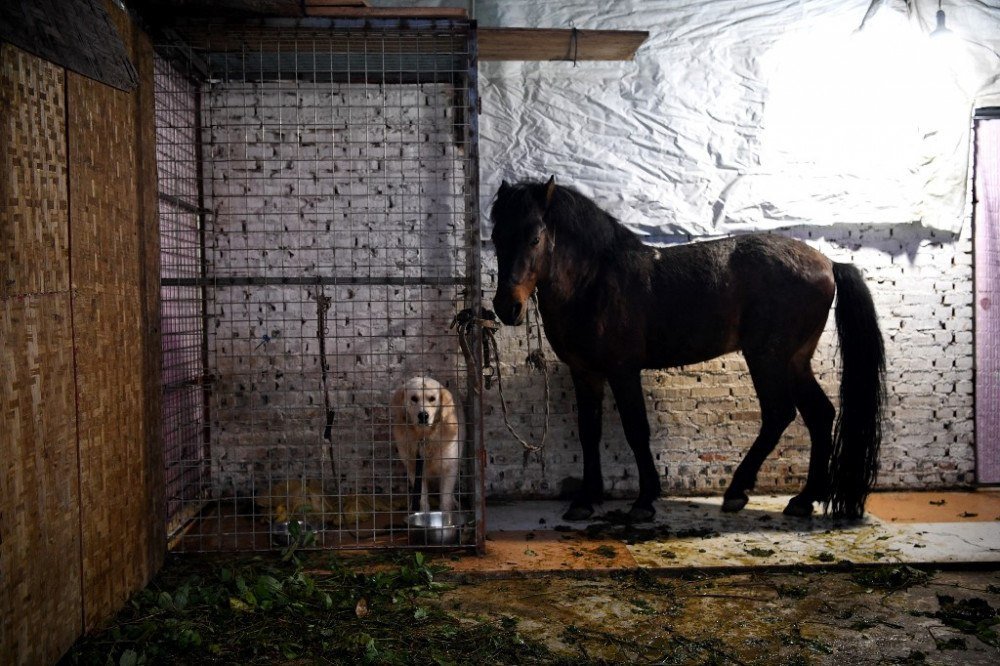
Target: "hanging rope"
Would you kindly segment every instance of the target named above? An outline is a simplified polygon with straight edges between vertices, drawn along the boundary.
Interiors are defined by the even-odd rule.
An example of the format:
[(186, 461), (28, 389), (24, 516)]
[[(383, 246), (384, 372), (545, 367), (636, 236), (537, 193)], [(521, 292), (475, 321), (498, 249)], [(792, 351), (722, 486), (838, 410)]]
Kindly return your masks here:
[(550, 405), (550, 392), (547, 360), (542, 349), (541, 322), (537, 309), (537, 301), (533, 293), (531, 299), (538, 323), (536, 327), (537, 347), (534, 351), (530, 350), (530, 323), (526, 313), (525, 328), (527, 345), (529, 352), (525, 360), (527, 366), (541, 371), (544, 378), (544, 417), (542, 436), (538, 445), (531, 444), (518, 433), (511, 422), (504, 393), (499, 350), (495, 335), (501, 326), (493, 312), (488, 310), (480, 310), (482, 316), (477, 316), (473, 309), (465, 309), (458, 313), (451, 324), (451, 328), (457, 329), (460, 345), (469, 367), (474, 367), (471, 340), (478, 325), (482, 332), (484, 382), (487, 389), (491, 389), (493, 380), (496, 380), (505, 427), (527, 452), (540, 452), (545, 444), (549, 425)]

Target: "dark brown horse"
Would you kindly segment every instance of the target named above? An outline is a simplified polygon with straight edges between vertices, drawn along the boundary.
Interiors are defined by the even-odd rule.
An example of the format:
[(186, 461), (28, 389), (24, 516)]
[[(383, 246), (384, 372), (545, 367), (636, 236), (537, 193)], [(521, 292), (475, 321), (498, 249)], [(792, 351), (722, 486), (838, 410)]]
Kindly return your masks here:
[[(583, 484), (564, 517), (569, 520), (587, 519), (604, 494), (599, 454), (604, 384), (611, 385), (627, 440), (639, 468), (640, 491), (629, 513), (633, 521), (649, 520), (654, 514), (653, 502), (660, 495), (660, 482), (649, 446), (650, 435), (639, 371), (693, 364), (742, 349), (760, 402), (762, 423), (759, 435), (737, 469), (724, 497), (723, 511), (737, 511), (745, 507), (759, 469), (799, 410), (808, 429), (812, 445), (806, 485), (784, 508), (788, 515), (809, 516), (818, 500), (836, 517), (860, 518), (877, 471), (884, 398), (884, 346), (871, 296), (856, 266), (834, 262), (802, 242), (775, 235), (755, 234), (665, 248), (650, 247), (583, 195), (550, 180), (546, 183), (502, 184), (492, 208), (493, 239), (498, 259), (498, 286), (493, 305), (500, 320), (509, 325), (522, 324), (528, 299), (536, 289), (546, 335), (555, 353), (570, 367), (577, 398), (579, 434), (583, 450)], [(837, 293), (836, 318), (842, 361), (839, 415), (834, 428), (835, 409), (812, 373), (811, 360)]]

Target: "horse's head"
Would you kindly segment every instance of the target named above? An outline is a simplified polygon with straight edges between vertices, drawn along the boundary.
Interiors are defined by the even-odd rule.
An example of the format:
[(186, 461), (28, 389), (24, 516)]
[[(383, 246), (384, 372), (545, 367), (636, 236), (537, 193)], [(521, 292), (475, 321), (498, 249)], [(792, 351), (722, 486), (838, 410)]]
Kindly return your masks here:
[(493, 305), (500, 320), (506, 325), (520, 325), (524, 319), (527, 301), (538, 283), (547, 278), (554, 241), (552, 229), (546, 224), (545, 216), (556, 190), (554, 176), (546, 184), (530, 183), (512, 186), (503, 181), (491, 210), (491, 218), (493, 226), (492, 237), (498, 261), (498, 283)]

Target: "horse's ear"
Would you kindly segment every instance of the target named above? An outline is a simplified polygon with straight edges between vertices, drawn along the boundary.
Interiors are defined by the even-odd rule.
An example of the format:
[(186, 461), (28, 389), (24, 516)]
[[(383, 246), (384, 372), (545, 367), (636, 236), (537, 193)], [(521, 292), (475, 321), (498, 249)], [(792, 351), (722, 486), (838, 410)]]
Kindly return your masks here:
[(555, 179), (553, 174), (550, 178), (546, 185), (545, 196), (545, 205), (546, 209), (550, 206), (556, 191), (556, 184)]
[(506, 180), (502, 180), (498, 193), (502, 193), (507, 190), (511, 187), (507, 181)]

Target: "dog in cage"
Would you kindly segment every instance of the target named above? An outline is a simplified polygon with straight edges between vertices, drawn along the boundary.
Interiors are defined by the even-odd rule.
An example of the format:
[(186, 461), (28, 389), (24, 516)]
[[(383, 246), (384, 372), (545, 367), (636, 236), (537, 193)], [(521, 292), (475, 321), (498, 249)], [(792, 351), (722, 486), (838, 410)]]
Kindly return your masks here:
[(460, 404), (449, 390), (436, 380), (426, 376), (416, 376), (407, 380), (393, 392), (390, 402), (391, 433), (396, 449), (406, 468), (412, 510), (430, 511), (429, 480), (436, 479), (439, 485), (440, 511), (451, 511), (457, 508), (455, 495), (464, 439), (464, 429)]

